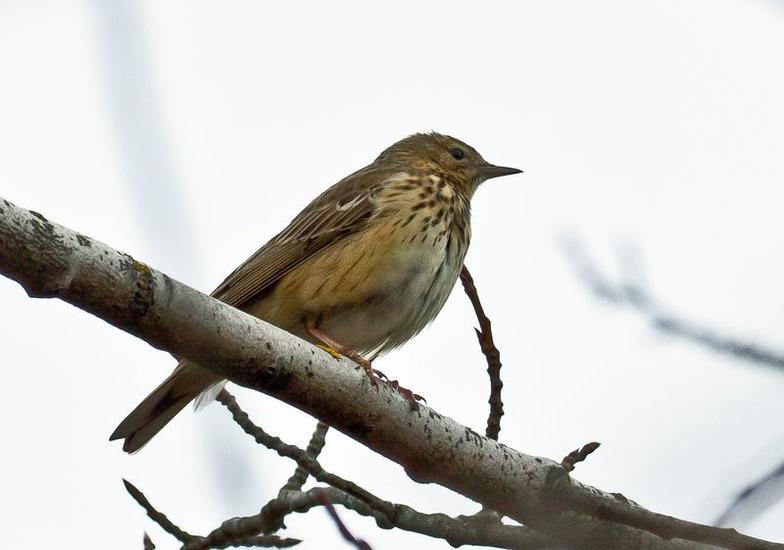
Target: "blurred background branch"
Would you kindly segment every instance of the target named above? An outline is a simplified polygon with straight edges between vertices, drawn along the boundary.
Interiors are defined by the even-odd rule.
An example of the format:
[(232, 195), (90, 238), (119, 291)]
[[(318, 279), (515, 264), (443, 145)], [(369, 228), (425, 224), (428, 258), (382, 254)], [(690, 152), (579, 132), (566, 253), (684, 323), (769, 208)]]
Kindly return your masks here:
[(762, 514), (784, 498), (784, 464), (783, 462), (770, 471), (752, 482), (738, 493), (733, 500), (719, 516), (715, 524), (721, 526), (744, 523)]
[[(166, 265), (165, 270), (181, 280), (198, 281), (203, 277), (202, 249), (196, 241), (197, 234), (184, 184), (164, 114), (155, 68), (150, 52), (149, 22), (140, 3), (130, 0), (103, 1), (91, 0), (89, 5), (92, 16), (100, 80), (103, 85), (106, 108), (130, 206), (139, 229), (156, 263)], [(201, 432), (203, 452), (216, 466), (204, 474), (214, 485), (215, 491), (231, 508), (254, 499), (251, 488), (258, 485), (258, 471), (252, 467), (248, 456), (217, 428), (215, 416), (206, 415), (195, 427)]]
[(634, 277), (626, 277), (616, 282), (600, 270), (596, 262), (591, 258), (582, 242), (574, 236), (565, 236), (560, 239), (561, 248), (569, 263), (579, 278), (594, 296), (607, 303), (622, 307), (628, 307), (644, 316), (655, 330), (667, 335), (684, 339), (716, 352), (729, 355), (750, 363), (771, 368), (784, 373), (784, 352), (772, 349), (758, 343), (723, 334), (713, 328), (686, 320), (679, 316), (668, 311), (657, 303), (643, 284), (636, 252), (627, 248), (626, 253), (622, 258), (627, 273), (636, 273)]
[(167, 259), (168, 269), (181, 277), (180, 273), (197, 278), (201, 269), (200, 252), (194, 241), (194, 230), (187, 200), (160, 104), (159, 93), (148, 45), (149, 40), (141, 4), (127, 0), (108, 2), (91, 0), (89, 4), (93, 15), (101, 80), (104, 86), (107, 111), (116, 142), (115, 148), (124, 169), (125, 185), (140, 229), (156, 256)]

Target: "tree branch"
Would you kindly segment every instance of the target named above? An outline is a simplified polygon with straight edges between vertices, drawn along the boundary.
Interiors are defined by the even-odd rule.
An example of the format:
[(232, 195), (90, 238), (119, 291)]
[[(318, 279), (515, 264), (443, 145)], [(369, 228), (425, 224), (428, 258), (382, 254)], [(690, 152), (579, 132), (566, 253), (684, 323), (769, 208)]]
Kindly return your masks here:
[[(183, 543), (183, 548), (226, 548), (230, 546), (250, 546), (284, 548), (293, 546), (301, 542), (299, 539), (285, 538), (267, 535), (263, 536), (231, 537), (229, 532), (223, 532), (226, 536), (222, 539), (218, 537), (213, 537), (208, 546), (204, 545), (206, 538), (188, 533), (175, 524), (164, 514), (156, 509), (139, 489), (126, 480), (122, 480), (126, 489), (132, 497), (145, 511), (151, 519), (167, 532)], [(150, 545), (153, 549), (155, 547), (146, 532), (144, 538), (145, 549)]]
[(189, 359), (234, 382), (278, 398), (314, 416), (404, 467), (414, 481), (438, 483), (571, 546), (582, 548), (628, 548), (629, 539), (639, 542), (634, 548), (651, 548), (662, 539), (678, 538), (732, 548), (783, 549), (783, 545), (749, 537), (732, 530), (705, 526), (651, 512), (622, 497), (606, 493), (570, 478), (563, 467), (552, 460), (526, 455), (483, 436), (425, 406), (412, 411), (407, 400), (384, 384), (371, 388), (366, 376), (348, 359), (338, 361), (319, 349), (271, 325), (194, 290), (109, 247), (0, 199), (0, 272), (20, 283), (31, 296), (61, 298), (160, 348)]
[(361, 515), (374, 518), (379, 527), (386, 529), (394, 527), (444, 540), (454, 547), (465, 545), (477, 545), (520, 550), (531, 550), (558, 547), (551, 539), (524, 526), (505, 525), (501, 523), (477, 516), (461, 516), (453, 518), (443, 514), (424, 514), (402, 504), (395, 504), (395, 525), (390, 524), (374, 510), (364, 503), (337, 489), (317, 487), (293, 496), (288, 503), (292, 510), (298, 513), (304, 513), (315, 507), (322, 505), (321, 497), (326, 496), (330, 502), (354, 511)]

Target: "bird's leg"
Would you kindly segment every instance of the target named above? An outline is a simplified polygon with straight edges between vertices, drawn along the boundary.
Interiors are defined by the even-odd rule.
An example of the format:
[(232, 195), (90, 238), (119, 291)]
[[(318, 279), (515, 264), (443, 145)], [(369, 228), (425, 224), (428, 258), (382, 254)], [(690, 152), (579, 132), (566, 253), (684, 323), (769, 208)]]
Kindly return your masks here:
[(370, 361), (357, 352), (343, 345), (330, 337), (314, 325), (307, 323), (305, 328), (309, 334), (325, 345), (320, 347), (335, 357), (335, 352), (352, 360), (364, 369), (372, 385), (376, 386), (380, 377), (378, 372), (373, 369)]

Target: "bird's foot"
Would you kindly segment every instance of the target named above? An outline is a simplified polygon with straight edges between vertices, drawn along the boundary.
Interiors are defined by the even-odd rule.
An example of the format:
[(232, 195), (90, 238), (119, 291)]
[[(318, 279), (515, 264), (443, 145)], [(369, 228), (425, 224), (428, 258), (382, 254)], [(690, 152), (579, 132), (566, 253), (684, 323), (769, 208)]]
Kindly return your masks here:
[(410, 408), (413, 412), (419, 410), (419, 401), (426, 403), (426, 399), (422, 396), (415, 393), (411, 390), (401, 386), (397, 380), (389, 380), (388, 385), (409, 401)]
[(346, 356), (363, 368), (372, 386), (376, 387), (377, 392), (378, 390), (378, 382), (387, 379), (385, 375), (373, 369), (370, 361), (358, 353), (353, 351), (352, 351)]
[(412, 410), (419, 410), (419, 401), (427, 402), (422, 396), (400, 385), (397, 380), (390, 380), (383, 372), (373, 369), (371, 361), (352, 349), (346, 347), (331, 339), (317, 329), (310, 329), (313, 334), (323, 341), (328, 339), (329, 343), (319, 343), (315, 345), (336, 359), (346, 357), (354, 362), (364, 370), (369, 380), (370, 384), (378, 390), (379, 382), (386, 382), (390, 387), (408, 400)]
[(381, 371), (377, 369), (373, 368), (373, 372), (377, 378), (381, 381), (388, 382), (389, 378)]
[(388, 378), (382, 373), (374, 371), (370, 361), (359, 353), (335, 340), (330, 337), (317, 327), (312, 325), (307, 325), (306, 328), (309, 333), (320, 342), (316, 345), (337, 359), (342, 356), (350, 359), (365, 370), (372, 386), (375, 386), (378, 391), (378, 380), (385, 380)]

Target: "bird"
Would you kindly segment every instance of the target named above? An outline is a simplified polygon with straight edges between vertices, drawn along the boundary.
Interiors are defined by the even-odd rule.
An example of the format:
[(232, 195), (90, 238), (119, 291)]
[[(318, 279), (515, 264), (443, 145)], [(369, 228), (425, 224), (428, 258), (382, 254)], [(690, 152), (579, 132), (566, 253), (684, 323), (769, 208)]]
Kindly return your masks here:
[[(488, 179), (520, 173), (519, 169), (490, 164), (471, 146), (450, 136), (433, 132), (412, 134), (385, 149), (372, 163), (339, 181), (315, 198), (286, 227), (239, 266), (210, 295), (321, 347), (336, 357), (345, 356), (362, 366), (375, 384), (371, 360), (407, 342), (432, 321), (443, 307), (459, 276), (470, 241), (470, 205), (476, 189)], [(214, 399), (227, 381), (211, 371), (186, 359), (180, 359), (174, 371), (119, 424), (109, 440), (124, 439), (123, 450), (130, 453), (138, 451), (194, 398), (198, 409)]]

